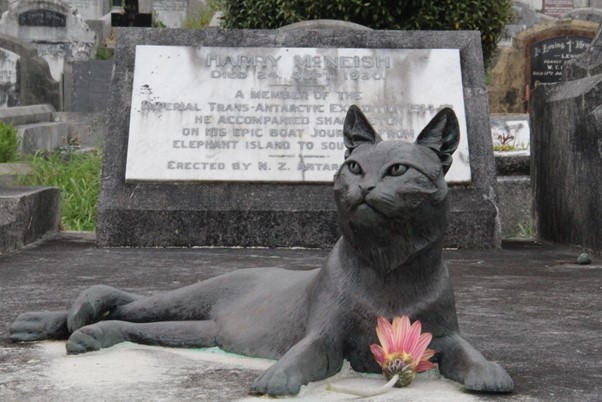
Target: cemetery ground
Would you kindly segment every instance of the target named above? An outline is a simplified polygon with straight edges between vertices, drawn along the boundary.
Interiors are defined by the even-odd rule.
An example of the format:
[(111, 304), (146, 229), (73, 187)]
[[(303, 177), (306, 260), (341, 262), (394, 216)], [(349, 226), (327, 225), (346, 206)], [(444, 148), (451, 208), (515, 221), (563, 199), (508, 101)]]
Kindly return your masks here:
[[(8, 325), (18, 314), (26, 311), (66, 309), (79, 293), (88, 286), (101, 283), (143, 294), (174, 289), (235, 269), (257, 267), (282, 267), (288, 269), (312, 269), (321, 265), (329, 250), (295, 249), (145, 248), (96, 248), (93, 233), (64, 232), (0, 256), (1, 293), (0, 326), (0, 399), (4, 401), (41, 400), (81, 401), (88, 400), (255, 400), (247, 391), (253, 379), (272, 362), (194, 350), (173, 349), (123, 344), (101, 351), (75, 356), (66, 356), (63, 342), (13, 343), (8, 338)], [(600, 334), (602, 330), (601, 261), (594, 256), (594, 264), (582, 266), (575, 263), (580, 250), (535, 243), (505, 243), (503, 249), (483, 250), (446, 250), (444, 254), (454, 285), (460, 325), (463, 335), (489, 358), (505, 367), (515, 382), (515, 392), (508, 395), (469, 394), (458, 384), (440, 379), (432, 374), (419, 377), (409, 388), (397, 389), (368, 400), (443, 400), (595, 401), (602, 395)], [(303, 387), (299, 400), (352, 400), (358, 397), (326, 391), (326, 385), (334, 381), (365, 389), (385, 382), (378, 375), (360, 379), (357, 374), (346, 372), (337, 377)]]

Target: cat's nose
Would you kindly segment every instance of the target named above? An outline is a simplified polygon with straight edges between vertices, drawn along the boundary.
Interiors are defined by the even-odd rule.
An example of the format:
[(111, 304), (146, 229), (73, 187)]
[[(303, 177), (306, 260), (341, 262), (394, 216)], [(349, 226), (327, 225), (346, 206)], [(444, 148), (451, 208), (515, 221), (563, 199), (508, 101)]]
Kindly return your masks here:
[(362, 196), (365, 197), (376, 187), (373, 185), (361, 185), (359, 186)]

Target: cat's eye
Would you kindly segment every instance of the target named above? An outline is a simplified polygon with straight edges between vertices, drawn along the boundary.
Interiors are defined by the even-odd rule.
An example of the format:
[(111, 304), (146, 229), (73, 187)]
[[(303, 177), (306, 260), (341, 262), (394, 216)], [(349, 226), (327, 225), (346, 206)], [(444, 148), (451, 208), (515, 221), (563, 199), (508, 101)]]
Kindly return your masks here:
[(352, 161), (347, 164), (347, 166), (349, 171), (353, 174), (358, 175), (362, 173), (362, 170), (360, 166), (357, 162)]
[(394, 164), (389, 168), (388, 172), (387, 172), (389, 176), (400, 176), (404, 174), (408, 169), (406, 165), (400, 164)]

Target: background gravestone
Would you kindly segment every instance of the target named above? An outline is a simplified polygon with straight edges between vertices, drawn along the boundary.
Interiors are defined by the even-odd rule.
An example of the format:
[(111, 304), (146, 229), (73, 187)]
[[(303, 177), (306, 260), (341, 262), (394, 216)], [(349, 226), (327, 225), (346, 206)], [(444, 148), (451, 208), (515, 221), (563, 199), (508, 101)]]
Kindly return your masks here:
[(57, 110), (61, 108), (60, 83), (54, 80), (50, 73), (48, 63), (38, 55), (36, 49), (27, 43), (15, 38), (0, 34), (0, 54), (5, 55), (0, 61), (1, 68), (0, 77), (0, 101), (3, 106), (16, 106), (42, 104), (50, 104)]
[[(332, 194), (332, 183), (228, 182), (126, 182), (125, 178), (136, 49), (138, 45), (238, 47), (355, 48), (411, 49), (418, 48), (458, 49), (461, 66), (461, 76), (466, 116), (467, 137), (470, 153), (471, 182), (450, 188), (451, 214), (446, 245), (463, 247), (493, 247), (499, 245), (499, 224), (496, 211), (495, 172), (487, 107), (482, 54), (476, 44), (480, 43), (479, 32), (430, 32), (324, 31), (202, 30), (162, 30), (120, 29), (116, 48), (115, 63), (109, 107), (109, 134), (105, 141), (102, 179), (97, 211), (97, 240), (100, 246), (281, 246), (328, 247), (338, 239), (335, 207)], [(234, 87), (226, 81), (229, 89)]]
[(539, 235), (543, 238), (557, 242), (578, 245), (602, 253), (602, 131), (602, 39), (599, 30), (589, 50), (567, 64), (563, 82), (540, 86), (533, 92), (530, 105), (532, 159), (531, 164), (533, 196), (535, 203), (536, 222)]
[(569, 12), (573, 9), (574, 5), (574, 0), (543, 0), (543, 13), (550, 16), (557, 17), (565, 14)]
[(111, 4), (111, 0), (62, 0), (72, 8), (78, 11), (78, 12), (84, 20), (91, 20), (100, 18), (111, 12), (112, 5)]
[(189, 0), (153, 0), (153, 10), (156, 14), (156, 18), (168, 28), (180, 28), (182, 23), (185, 19), (189, 8)]
[(96, 36), (85, 23), (80, 15), (74, 12), (66, 3), (40, 0), (22, 0), (11, 4), (9, 10), (3, 14), (0, 20), (0, 32), (23, 40), (31, 44), (37, 49), (40, 56), (47, 60), (52, 75), (55, 80), (60, 81), (62, 76), (64, 63), (77, 60), (87, 60), (95, 55), (96, 43)]
[(535, 85), (535, 81), (546, 82), (558, 82), (561, 77), (562, 67), (565, 61), (569, 60), (585, 50), (598, 29), (598, 24), (590, 21), (570, 20), (559, 20), (549, 23), (535, 26), (519, 33), (513, 38), (512, 47), (503, 48), (496, 64), (491, 71), (491, 83), (488, 93), (491, 113), (524, 113), (527, 109), (528, 93)]

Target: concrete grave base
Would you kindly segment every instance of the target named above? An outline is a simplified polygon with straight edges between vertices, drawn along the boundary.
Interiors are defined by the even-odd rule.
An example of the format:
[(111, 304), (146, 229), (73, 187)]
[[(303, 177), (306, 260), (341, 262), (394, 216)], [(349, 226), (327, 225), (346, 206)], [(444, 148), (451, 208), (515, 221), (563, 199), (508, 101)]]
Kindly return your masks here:
[(0, 253), (19, 248), (57, 230), (59, 219), (60, 191), (55, 188), (27, 187), (17, 187), (15, 188), (0, 188)]
[[(28, 360), (16, 371), (12, 371), (2, 380), (12, 383), (19, 381), (25, 384), (35, 384), (35, 390), (10, 387), (2, 395), (4, 401), (16, 401), (38, 396), (43, 393), (47, 399), (66, 401), (87, 400), (127, 400), (136, 401), (148, 398), (152, 389), (152, 400), (260, 401), (266, 398), (248, 395), (248, 390), (254, 378), (271, 365), (273, 361), (223, 353), (217, 349), (180, 349), (144, 346), (130, 343), (121, 344), (111, 348), (83, 355), (69, 356), (65, 354), (65, 342), (41, 342), (24, 351)], [(402, 389), (396, 388), (378, 396), (370, 397), (372, 401), (404, 400), (421, 401), (443, 400), (452, 401), (479, 401), (476, 396), (464, 393), (460, 384), (442, 378), (434, 371), (419, 375), (409, 387)], [(365, 375), (353, 371), (347, 363), (337, 375), (303, 387), (298, 395), (287, 399), (303, 401), (329, 401), (356, 400), (358, 396), (326, 390), (329, 384), (360, 390), (375, 389), (385, 384), (386, 380), (381, 375)]]
[(460, 49), (467, 131), (470, 152), (471, 184), (452, 186), (452, 210), (446, 246), (487, 248), (499, 246), (499, 219), (496, 206), (496, 183), (481, 49), (476, 45), (481, 42), (479, 32), (359, 31), (310, 30), (274, 31), (252, 30), (161, 30), (124, 28), (119, 30), (108, 115), (110, 124), (104, 147), (103, 170), (97, 213), (97, 241), (100, 246), (129, 246), (140, 247), (163, 246), (203, 246), (330, 247), (339, 237), (331, 184), (235, 183), (125, 183), (125, 173), (136, 45), (250, 47), (389, 48), (410, 49), (415, 48)]

